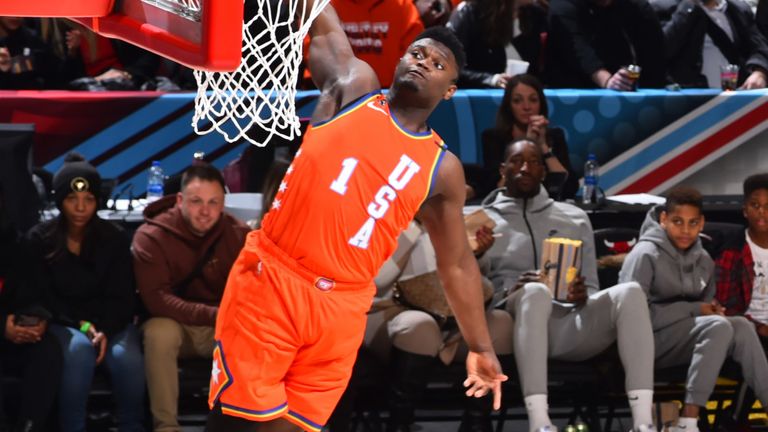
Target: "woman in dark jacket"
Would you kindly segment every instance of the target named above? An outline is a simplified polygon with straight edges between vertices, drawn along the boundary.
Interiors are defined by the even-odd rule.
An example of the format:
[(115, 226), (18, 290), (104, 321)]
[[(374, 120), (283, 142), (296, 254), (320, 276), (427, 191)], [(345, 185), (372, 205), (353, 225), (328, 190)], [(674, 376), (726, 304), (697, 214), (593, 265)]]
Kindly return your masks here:
[(504, 152), (508, 143), (525, 138), (538, 144), (545, 159), (547, 174), (544, 185), (552, 198), (562, 200), (574, 197), (578, 188), (578, 179), (571, 168), (569, 154), (563, 129), (549, 127), (548, 108), (542, 85), (538, 79), (531, 75), (524, 74), (513, 77), (506, 87), (497, 115), (496, 126), (483, 132), (482, 136), (483, 154), (483, 167), (478, 170), (468, 169), (468, 183), (473, 188), (476, 197), (483, 197), (498, 186), (500, 175), (499, 167), (504, 159)]
[(119, 432), (143, 431), (144, 397), (145, 387), (143, 362), (138, 333), (133, 324), (135, 290), (133, 280), (129, 239), (120, 229), (96, 216), (101, 180), (95, 168), (77, 155), (70, 155), (53, 180), (55, 202), (61, 212), (58, 218), (38, 224), (27, 235), (26, 241), (32, 256), (33, 267), (29, 273), (30, 283), (43, 292), (45, 304), (52, 314), (51, 330), (62, 346), (64, 357), (64, 371), (60, 389), (61, 395), (59, 418), (61, 432), (76, 432), (85, 431), (87, 401), (95, 367), (103, 362), (109, 371), (116, 399)]

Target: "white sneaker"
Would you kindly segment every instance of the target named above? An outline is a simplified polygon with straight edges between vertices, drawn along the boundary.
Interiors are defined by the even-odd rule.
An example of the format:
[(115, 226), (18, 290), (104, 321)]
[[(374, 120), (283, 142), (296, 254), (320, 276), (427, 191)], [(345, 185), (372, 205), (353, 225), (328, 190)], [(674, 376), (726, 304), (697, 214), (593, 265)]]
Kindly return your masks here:
[(684, 426), (676, 425), (672, 425), (666, 429), (670, 432), (700, 432), (698, 428), (699, 427), (688, 428)]
[(536, 428), (536, 432), (558, 432), (558, 428), (552, 425), (548, 425), (546, 426), (541, 427), (537, 429)]
[(629, 432), (657, 432), (657, 428), (653, 425), (651, 424), (647, 424), (649, 425), (642, 425), (636, 428)]

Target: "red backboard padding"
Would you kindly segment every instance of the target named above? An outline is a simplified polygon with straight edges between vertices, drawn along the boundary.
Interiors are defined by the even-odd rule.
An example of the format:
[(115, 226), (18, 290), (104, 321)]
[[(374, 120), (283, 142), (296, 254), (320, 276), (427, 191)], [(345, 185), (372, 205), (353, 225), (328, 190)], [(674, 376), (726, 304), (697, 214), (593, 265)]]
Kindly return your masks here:
[(243, 13), (244, 5), (243, 0), (201, 0), (202, 13), (200, 22), (190, 20), (138, 0), (123, 0), (117, 4), (112, 14), (102, 18), (80, 18), (76, 20), (103, 35), (121, 39), (193, 68), (211, 71), (234, 71), (240, 63), (241, 58)]
[(123, 40), (190, 67), (210, 71), (235, 71), (241, 60), (244, 0), (200, 0), (200, 21), (188, 19), (140, 0), (21, 0), (0, 0), (0, 15), (15, 16), (68, 17), (92, 29), (102, 35)]
[(75, 0), (2, 0), (0, 3), (0, 16), (33, 17), (102, 17), (107, 15), (112, 11), (114, 0), (83, 0), (79, 1)]

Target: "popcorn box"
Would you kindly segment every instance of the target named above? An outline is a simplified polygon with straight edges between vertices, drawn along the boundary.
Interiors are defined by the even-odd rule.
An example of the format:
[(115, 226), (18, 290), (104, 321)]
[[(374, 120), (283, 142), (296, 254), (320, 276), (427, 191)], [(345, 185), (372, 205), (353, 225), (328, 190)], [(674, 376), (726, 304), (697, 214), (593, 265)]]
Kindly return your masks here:
[(541, 258), (542, 268), (541, 267), (542, 280), (549, 288), (554, 299), (565, 302), (568, 294), (568, 284), (578, 276), (581, 267), (582, 253), (582, 241), (563, 238), (546, 238), (544, 242)]

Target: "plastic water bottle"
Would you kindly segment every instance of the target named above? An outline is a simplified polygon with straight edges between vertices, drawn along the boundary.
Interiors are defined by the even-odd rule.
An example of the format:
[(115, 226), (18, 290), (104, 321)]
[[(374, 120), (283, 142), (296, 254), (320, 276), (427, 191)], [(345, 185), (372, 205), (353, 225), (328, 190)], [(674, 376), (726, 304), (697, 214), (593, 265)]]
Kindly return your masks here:
[(582, 192), (582, 202), (585, 204), (593, 204), (599, 180), (599, 164), (595, 155), (590, 153), (584, 166), (584, 180)]
[(161, 198), (164, 194), (164, 183), (165, 177), (159, 161), (153, 161), (148, 174), (146, 197), (148, 202), (152, 202)]

